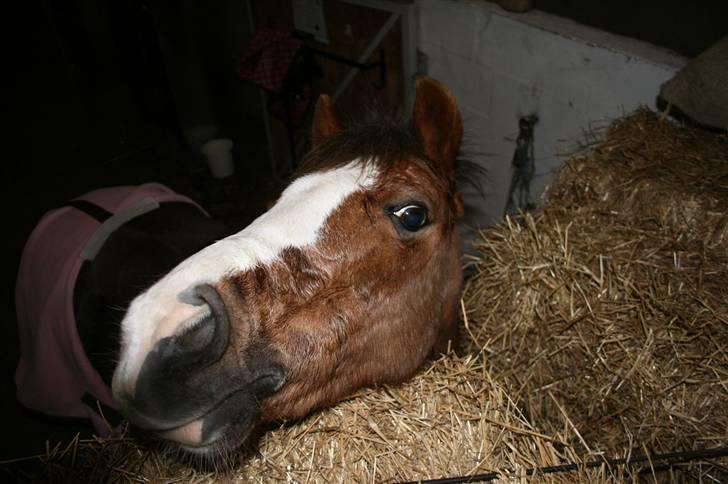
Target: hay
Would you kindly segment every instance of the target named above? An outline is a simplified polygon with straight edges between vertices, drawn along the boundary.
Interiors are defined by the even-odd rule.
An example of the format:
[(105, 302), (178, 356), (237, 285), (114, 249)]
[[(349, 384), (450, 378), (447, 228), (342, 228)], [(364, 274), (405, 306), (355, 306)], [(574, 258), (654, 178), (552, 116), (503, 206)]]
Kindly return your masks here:
[[(574, 452), (554, 438), (540, 433), (527, 422), (514, 403), (485, 370), (482, 359), (471, 355), (461, 356), (450, 354), (435, 362), (405, 385), (365, 390), (333, 408), (317, 413), (297, 423), (283, 425), (265, 433), (251, 454), (241, 456), (234, 470), (223, 473), (202, 473), (175, 461), (173, 457), (144, 447), (137, 440), (126, 435), (113, 439), (73, 442), (63, 448), (55, 448), (40, 458), (43, 465), (23, 475), (28, 481), (41, 480), (72, 481), (83, 478), (83, 482), (169, 482), (202, 483), (226, 481), (259, 482), (394, 482), (496, 471), (505, 476), (522, 476), (527, 469), (579, 460)], [(582, 473), (591, 477), (601, 476), (600, 481), (620, 482), (617, 474), (604, 468)], [(551, 475), (546, 482), (572, 482), (572, 476)]]
[[(75, 441), (27, 462), (5, 467), (24, 480), (104, 482), (391, 482), (493, 472), (519, 480), (530, 468), (630, 456), (647, 451), (663, 452), (728, 445), (728, 296), (728, 167), (726, 138), (706, 135), (660, 121), (653, 113), (641, 111), (611, 127), (606, 141), (591, 153), (568, 160), (551, 189), (546, 207), (535, 214), (512, 219), (482, 233), (477, 245), (481, 255), (473, 264), (476, 274), (464, 291), (464, 355), (450, 354), (428, 365), (407, 384), (364, 390), (339, 405), (267, 431), (247, 454), (234, 456), (234, 469), (221, 474), (196, 471), (126, 435), (108, 440)], [(538, 482), (621, 482), (634, 475), (621, 465), (538, 476)], [(685, 467), (693, 478), (717, 472), (715, 465), (692, 464)], [(660, 465), (648, 462), (641, 469), (656, 478)]]
[(582, 453), (614, 453), (644, 449), (661, 452), (728, 445), (728, 138), (673, 125), (648, 111), (640, 111), (612, 125), (605, 142), (590, 154), (567, 160), (547, 194), (546, 206), (537, 213), (510, 220), (482, 233), (477, 245), (481, 257), (473, 264), (477, 272), (464, 293), (473, 331), (473, 349), (486, 353), (492, 379), (504, 383), (531, 423), (547, 433), (561, 436)]
[(341, 405), (313, 417), (306, 422), (268, 434), (260, 446), (260, 456), (252, 460), (244, 470), (248, 476), (266, 476), (264, 479), (324, 482), (375, 482), (398, 481), (454, 475), (464, 475), (479, 471), (505, 468), (518, 472), (545, 462), (554, 464), (561, 461), (551, 444), (552, 439), (535, 431), (523, 418), (513, 403), (498, 385), (490, 379), (479, 359), (470, 357), (459, 358), (451, 355), (433, 365), (407, 385), (386, 388), (376, 391), (368, 390)]

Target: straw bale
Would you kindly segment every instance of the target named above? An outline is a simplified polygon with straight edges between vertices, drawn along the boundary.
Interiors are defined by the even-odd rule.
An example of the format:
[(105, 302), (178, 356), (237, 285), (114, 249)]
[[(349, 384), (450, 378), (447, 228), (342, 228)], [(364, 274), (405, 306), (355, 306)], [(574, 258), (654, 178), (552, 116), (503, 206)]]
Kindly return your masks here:
[(545, 433), (559, 434), (582, 453), (640, 451), (644, 449), (660, 452), (728, 445), (728, 155), (728, 138), (675, 125), (644, 109), (613, 124), (604, 142), (589, 154), (576, 156), (565, 162), (547, 194), (545, 206), (539, 212), (510, 219), (480, 234), (474, 278), (470, 281), (464, 296), (475, 343), (470, 349), (486, 354), (491, 378), (504, 384), (531, 423)]

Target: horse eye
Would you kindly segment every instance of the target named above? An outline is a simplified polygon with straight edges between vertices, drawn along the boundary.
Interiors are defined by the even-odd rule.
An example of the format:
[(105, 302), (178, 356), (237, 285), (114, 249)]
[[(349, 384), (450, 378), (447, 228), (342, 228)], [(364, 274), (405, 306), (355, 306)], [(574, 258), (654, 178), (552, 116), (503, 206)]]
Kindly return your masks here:
[(427, 208), (417, 205), (408, 205), (391, 212), (398, 220), (402, 227), (409, 231), (414, 232), (424, 227), (428, 223)]

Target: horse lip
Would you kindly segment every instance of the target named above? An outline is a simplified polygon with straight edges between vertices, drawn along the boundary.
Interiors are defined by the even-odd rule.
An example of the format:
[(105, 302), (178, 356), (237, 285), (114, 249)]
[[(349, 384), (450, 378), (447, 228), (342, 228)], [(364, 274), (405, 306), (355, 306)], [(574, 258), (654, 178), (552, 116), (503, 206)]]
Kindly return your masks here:
[(132, 424), (142, 429), (158, 433), (173, 431), (183, 427), (197, 420), (203, 419), (215, 411), (222, 403), (226, 401), (232, 396), (244, 390), (237, 390), (216, 401), (213, 405), (207, 407), (203, 410), (186, 417), (182, 420), (172, 421), (160, 421), (134, 409), (134, 398), (123, 400), (122, 413)]
[[(230, 425), (226, 424), (216, 429), (208, 438), (204, 438), (202, 430), (204, 427), (204, 418), (202, 418), (188, 423), (170, 430), (162, 432), (158, 432), (159, 437), (168, 440), (174, 441), (183, 448), (189, 451), (205, 451), (207, 447), (211, 446), (224, 437), (225, 431)], [(194, 434), (199, 431), (199, 442), (194, 441), (189, 434), (185, 435), (186, 431)], [(193, 425), (198, 422), (199, 429), (192, 428), (185, 431), (185, 427)]]
[[(164, 439), (176, 441), (170, 434), (187, 426), (196, 422), (200, 421), (202, 426), (201, 433), (201, 442), (197, 445), (186, 443), (178, 442), (179, 445), (185, 448), (201, 450), (206, 446), (211, 445), (222, 438), (228, 428), (232, 427), (236, 419), (233, 418), (216, 427), (208, 430), (205, 427), (205, 423), (219, 411), (225, 411), (228, 404), (238, 396), (245, 398), (247, 395), (244, 388), (228, 393), (228, 394), (216, 401), (214, 405), (207, 407), (204, 411), (197, 413), (181, 422), (168, 423), (159, 422), (139, 414), (134, 415), (138, 418), (131, 419), (133, 423), (145, 430), (153, 432)], [(248, 425), (245, 434), (247, 436), (252, 428), (253, 419), (251, 419), (251, 425)], [(204, 436), (208, 432), (213, 432), (209, 438), (205, 439)], [(144, 425), (139, 421), (143, 420)], [(252, 411), (257, 412), (257, 408)]]
[[(209, 439), (197, 445), (193, 445), (182, 443), (175, 444), (182, 450), (190, 454), (197, 455), (204, 457), (216, 451), (215, 450), (220, 448), (220, 443), (225, 447), (226, 443), (227, 431), (233, 426), (227, 425), (216, 431), (214, 435)], [(236, 437), (234, 442), (243, 442), (249, 437), (252, 432), (253, 426), (249, 426), (244, 432), (239, 433)], [(228, 438), (227, 443), (231, 442)]]
[(173, 431), (191, 423), (204, 417), (207, 412), (200, 415), (185, 419), (184, 421), (170, 422), (160, 421), (141, 413), (127, 407), (122, 412), (129, 421), (136, 426), (145, 430), (159, 433)]

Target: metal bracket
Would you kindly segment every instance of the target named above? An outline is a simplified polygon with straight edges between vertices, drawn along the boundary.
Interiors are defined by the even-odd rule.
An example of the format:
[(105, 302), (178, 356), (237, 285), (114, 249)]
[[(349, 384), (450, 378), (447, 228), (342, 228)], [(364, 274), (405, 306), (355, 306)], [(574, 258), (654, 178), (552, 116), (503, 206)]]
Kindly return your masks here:
[(382, 89), (386, 87), (387, 79), (387, 72), (385, 52), (383, 48), (379, 48), (379, 62), (363, 63), (352, 60), (339, 55), (317, 49), (309, 48), (314, 54), (334, 61), (360, 70), (370, 70), (379, 67), (380, 78), (378, 82), (372, 84), (378, 89)]

